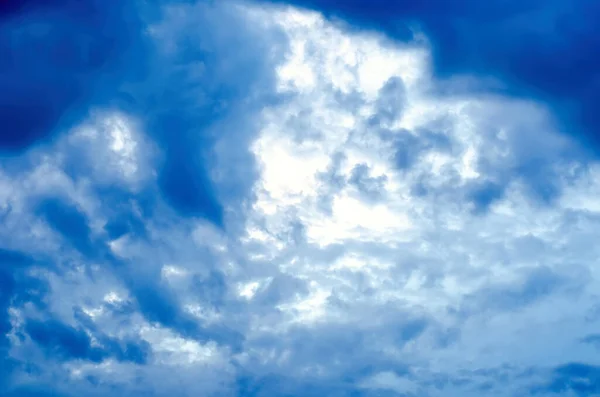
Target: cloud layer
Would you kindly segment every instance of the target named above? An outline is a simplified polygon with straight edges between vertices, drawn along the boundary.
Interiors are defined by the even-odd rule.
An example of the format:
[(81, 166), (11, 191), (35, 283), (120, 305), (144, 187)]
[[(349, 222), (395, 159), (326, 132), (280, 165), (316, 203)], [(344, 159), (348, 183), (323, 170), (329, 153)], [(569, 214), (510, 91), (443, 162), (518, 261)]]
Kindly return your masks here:
[[(50, 2), (17, 2), (0, 6), (0, 49), (11, 55), (0, 66), (0, 151), (0, 394), (11, 396), (198, 396), (463, 396), (592, 395), (600, 393), (598, 259), (600, 167), (585, 143), (594, 142), (592, 55), (578, 60), (584, 44), (595, 37), (592, 24), (569, 25), (571, 15), (593, 15), (595, 5), (581, 1), (570, 6), (527, 3), (498, 10), (467, 1), (450, 8), (437, 0), (425, 7), (375, 1), (367, 14), (361, 2), (200, 2), (132, 3), (112, 7), (93, 1), (85, 6), (65, 0)], [(565, 14), (564, 68), (577, 68), (578, 75), (567, 83), (558, 65), (539, 75), (529, 73), (551, 56), (539, 43), (558, 40), (542, 22), (552, 23)], [(510, 27), (522, 27), (528, 14), (536, 24), (520, 43), (502, 35)], [(433, 16), (443, 9), (451, 14), (446, 25)], [(501, 55), (507, 64), (494, 64)]]

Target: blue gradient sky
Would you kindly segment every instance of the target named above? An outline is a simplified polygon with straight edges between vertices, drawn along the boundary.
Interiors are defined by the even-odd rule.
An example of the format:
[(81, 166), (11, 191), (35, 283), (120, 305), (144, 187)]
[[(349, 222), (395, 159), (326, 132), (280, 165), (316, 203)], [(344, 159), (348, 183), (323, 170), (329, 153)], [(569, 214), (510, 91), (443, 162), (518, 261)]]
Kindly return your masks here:
[(163, 0), (109, 2), (97, 0), (0, 0), (0, 396), (19, 396), (592, 396), (600, 394), (600, 249), (596, 241), (600, 228), (600, 3), (592, 0), (455, 0), (344, 0)]

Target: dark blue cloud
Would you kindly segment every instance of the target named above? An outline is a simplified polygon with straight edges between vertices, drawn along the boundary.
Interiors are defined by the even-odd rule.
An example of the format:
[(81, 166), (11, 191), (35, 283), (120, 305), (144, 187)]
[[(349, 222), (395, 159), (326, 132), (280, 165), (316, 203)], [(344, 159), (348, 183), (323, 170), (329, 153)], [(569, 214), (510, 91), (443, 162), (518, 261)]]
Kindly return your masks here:
[(17, 292), (17, 280), (15, 280), (15, 274), (22, 268), (28, 266), (32, 260), (23, 254), (13, 251), (9, 251), (4, 249), (0, 249), (0, 335), (2, 335), (2, 341), (0, 341), (0, 346), (4, 346), (4, 335), (11, 330), (11, 325), (6, 312), (10, 304), (14, 294)]
[(29, 320), (25, 326), (25, 330), (32, 340), (36, 342), (52, 359), (67, 360), (85, 359), (94, 362), (100, 362), (107, 356), (101, 348), (91, 346), (91, 340), (87, 333), (81, 329), (76, 329), (70, 326), (55, 320), (44, 321), (34, 320)]
[(95, 195), (102, 198), (102, 209), (103, 213), (106, 217), (106, 223), (103, 228), (107, 235), (108, 239), (114, 240), (127, 234), (146, 240), (148, 237), (146, 223), (155, 213), (158, 200), (158, 191), (154, 186), (143, 189), (133, 193), (117, 186), (92, 186)]
[(391, 141), (396, 149), (394, 160), (396, 166), (402, 170), (407, 170), (412, 167), (423, 154), (431, 151), (444, 152), (449, 152), (451, 148), (451, 143), (448, 137), (440, 133), (434, 132), (428, 130), (418, 131), (416, 133), (406, 130), (402, 130), (394, 133), (384, 132), (382, 135), (385, 139)]
[[(257, 31), (224, 8), (215, 8), (203, 16), (201, 11), (190, 9), (190, 17), (171, 22), (179, 25), (172, 38), (178, 49), (177, 53), (163, 60), (162, 70), (155, 71), (151, 88), (141, 109), (144, 115), (147, 130), (157, 141), (165, 154), (162, 164), (159, 185), (166, 200), (182, 214), (204, 217), (221, 226), (223, 219), (222, 200), (238, 199), (248, 193), (239, 187), (247, 189), (254, 176), (242, 171), (253, 169), (253, 159), (247, 155), (249, 144), (255, 132), (252, 118), (255, 112), (267, 104), (280, 99), (272, 91), (274, 79), (269, 45), (276, 46), (284, 40), (277, 38), (268, 44), (256, 39), (253, 45), (248, 45)], [(227, 152), (234, 153), (236, 172), (244, 174), (241, 178), (228, 174), (230, 181), (226, 181), (227, 191), (216, 191), (212, 184), (209, 168), (215, 161), (214, 145), (224, 132), (230, 139), (225, 143)], [(238, 25), (240, 33), (232, 34), (227, 26)], [(198, 23), (199, 19), (203, 21), (202, 27)], [(230, 169), (232, 165), (222, 167)]]
[(3, 55), (0, 61), (0, 151), (21, 151), (41, 140), (45, 140), (61, 130), (71, 126), (85, 116), (91, 104), (107, 104), (112, 100), (121, 81), (126, 76), (140, 71), (142, 56), (139, 43), (141, 22), (130, 4), (116, 3), (108, 7), (104, 2), (96, 1), (81, 2), (70, 0), (40, 1), (34, 0), (18, 0), (11, 6), (4, 6), (0, 11), (0, 51)]
[(80, 325), (93, 335), (101, 346), (106, 357), (113, 357), (118, 360), (124, 362), (130, 362), (138, 364), (146, 364), (151, 354), (151, 347), (148, 342), (139, 339), (127, 338), (121, 340), (117, 338), (111, 337), (101, 332), (96, 325), (91, 317), (89, 316), (79, 308), (75, 308), (74, 315)]
[(165, 287), (159, 284), (159, 282), (154, 283), (146, 281), (137, 285), (136, 281), (131, 283), (130, 289), (136, 299), (140, 311), (150, 322), (178, 330), (181, 334), (190, 337), (198, 337), (199, 327), (197, 323), (190, 315), (183, 312), (181, 307), (171, 292)]
[(26, 386), (20, 386), (8, 391), (3, 395), (6, 397), (66, 397), (67, 395), (57, 391), (53, 390), (53, 387), (48, 385), (28, 385)]
[(492, 310), (499, 310), (514, 311), (533, 304), (542, 300), (562, 290), (567, 291), (569, 286), (575, 286), (575, 291), (581, 288), (584, 281), (576, 278), (571, 278), (544, 266), (541, 266), (529, 271), (525, 274), (520, 282), (507, 284), (504, 285), (500, 284), (492, 285), (468, 296), (465, 302), (466, 308), (479, 308), (487, 311)]
[[(159, 184), (162, 195), (180, 214), (203, 217), (218, 225), (223, 223), (222, 197), (247, 193), (249, 174), (232, 184), (228, 192), (216, 192), (208, 166), (213, 161), (211, 149), (219, 136), (207, 131), (233, 111), (239, 123), (230, 127), (237, 140), (230, 150), (247, 163), (243, 168), (249, 170), (253, 169), (251, 156), (244, 156), (253, 132), (252, 124), (244, 109), (258, 106), (266, 100), (273, 100), (256, 92), (257, 86), (269, 93), (272, 68), (264, 67), (269, 62), (268, 47), (237, 45), (240, 38), (253, 34), (236, 17), (211, 4), (203, 4), (204, 9), (190, 11), (198, 15), (188, 21), (169, 22), (188, 26), (171, 38), (177, 47), (176, 53), (165, 55), (156, 43), (148, 39), (147, 26), (165, 17), (158, 4), (137, 2), (108, 3), (101, 1), (58, 0), (54, 1), (18, 1), (16, 5), (0, 8), (0, 53), (5, 54), (0, 60), (0, 152), (6, 155), (18, 154), (37, 144), (48, 141), (86, 119), (95, 108), (117, 108), (139, 118), (143, 131), (158, 143), (163, 155), (159, 168)], [(243, 33), (236, 35), (222, 34), (225, 25), (238, 26)], [(160, 5), (183, 3), (173, 0)], [(214, 23), (218, 18), (223, 24)]]
[[(150, 323), (169, 328), (185, 337), (204, 342), (211, 340), (228, 346), (235, 350), (239, 349), (243, 341), (243, 336), (234, 330), (219, 326), (204, 326), (191, 314), (185, 311), (181, 303), (170, 289), (157, 278), (144, 278), (133, 274), (125, 278), (126, 284), (135, 300), (139, 311)], [(202, 292), (207, 294), (203, 297), (207, 299), (209, 304), (214, 297), (215, 288), (218, 296), (220, 290), (219, 286), (211, 286), (209, 281)]]
[[(103, 260), (115, 273), (129, 290), (140, 313), (151, 323), (169, 328), (183, 336), (203, 341), (214, 340), (238, 348), (241, 342), (241, 336), (233, 331), (222, 328), (202, 327), (196, 318), (184, 311), (181, 304), (173, 292), (160, 279), (160, 275), (153, 273), (145, 277), (137, 267), (110, 254), (104, 239), (92, 237), (87, 216), (73, 204), (57, 198), (45, 198), (37, 206), (37, 211), (55, 231), (59, 233), (70, 246), (89, 258)], [(213, 272), (210, 277), (197, 285), (197, 295), (208, 303), (219, 306), (222, 301), (225, 287), (223, 278), (217, 272)], [(125, 232), (130, 232), (138, 238), (145, 239), (145, 231), (142, 223), (129, 212), (129, 216), (119, 216), (107, 225), (108, 232), (118, 235)], [(96, 360), (104, 358), (98, 351), (92, 351)], [(21, 289), (18, 291), (21, 295), (26, 289)], [(148, 264), (153, 269), (155, 264)]]
[(352, 171), (351, 175), (348, 182), (356, 187), (361, 194), (367, 199), (374, 200), (380, 199), (382, 197), (385, 190), (385, 183), (387, 179), (385, 175), (374, 177), (370, 175), (370, 169), (366, 164), (362, 163), (355, 166)]
[(408, 342), (416, 338), (422, 334), (425, 330), (429, 324), (426, 319), (415, 319), (409, 321), (405, 324), (402, 324), (402, 327), (400, 329), (398, 341), (400, 345)]
[[(109, 254), (103, 258), (108, 260), (108, 264), (114, 266), (118, 270), (118, 274), (129, 288), (137, 302), (139, 310), (151, 323), (156, 323), (176, 330), (184, 335), (190, 336), (198, 334), (198, 326), (192, 318), (181, 311), (179, 304), (170, 292), (158, 281), (141, 277), (135, 274), (136, 269), (124, 267), (125, 263)], [(56, 198), (49, 198), (43, 200), (37, 207), (38, 212), (48, 223), (58, 233), (75, 249), (90, 258), (98, 258), (100, 254), (106, 252), (104, 241), (94, 241), (91, 232), (86, 215), (72, 204)], [(127, 217), (120, 220), (126, 221)]]
[(474, 205), (474, 213), (485, 213), (492, 204), (503, 197), (505, 192), (506, 186), (497, 182), (491, 181), (472, 183), (467, 190), (467, 200)]
[(600, 334), (590, 334), (580, 340), (583, 343), (588, 344), (598, 349), (600, 349)]
[(403, 81), (398, 77), (394, 77), (387, 81), (380, 90), (376, 104), (376, 113), (369, 121), (372, 123), (390, 123), (400, 118), (406, 105), (406, 95)]
[(91, 336), (81, 327), (77, 328), (54, 319), (44, 321), (29, 319), (25, 326), (25, 331), (29, 336), (46, 354), (52, 360), (66, 361), (75, 360), (83, 360), (98, 363), (112, 357), (120, 361), (131, 362), (138, 364), (145, 364), (150, 353), (150, 345), (144, 341), (127, 340), (123, 341), (92, 331), (99, 344), (93, 346)]
[(600, 367), (582, 363), (569, 363), (558, 367), (554, 369), (551, 380), (545, 385), (537, 387), (533, 389), (533, 394), (539, 394), (546, 395), (549, 393), (566, 393), (570, 392), (577, 396), (591, 396), (600, 393)]
[(76, 249), (85, 255), (92, 256), (96, 254), (96, 248), (91, 236), (91, 232), (86, 215), (73, 204), (69, 203), (57, 198), (46, 198), (39, 204), (37, 209), (42, 218), (57, 232), (61, 235)]
[(227, 282), (222, 272), (214, 270), (210, 272), (208, 277), (201, 279), (198, 277), (194, 277), (193, 288), (194, 295), (201, 299), (205, 304), (209, 304), (219, 309), (225, 302), (227, 290)]
[(38, 262), (33, 258), (23, 253), (0, 248), (0, 393), (2, 392), (12, 372), (20, 364), (15, 360), (9, 357), (10, 342), (7, 335), (13, 330), (9, 315), (9, 307), (18, 306), (28, 303), (39, 309), (45, 309), (44, 298), (49, 290), (47, 283), (26, 271)]
[[(238, 390), (237, 395), (241, 397), (251, 397), (284, 396), (288, 397), (311, 396), (323, 395), (332, 396), (340, 396), (357, 397), (367, 395), (366, 393), (350, 383), (344, 383), (337, 381), (330, 381), (316, 378), (312, 379), (296, 379), (273, 375), (255, 378), (251, 377), (243, 377), (237, 380), (237, 384)], [(386, 394), (377, 394), (383, 396)]]

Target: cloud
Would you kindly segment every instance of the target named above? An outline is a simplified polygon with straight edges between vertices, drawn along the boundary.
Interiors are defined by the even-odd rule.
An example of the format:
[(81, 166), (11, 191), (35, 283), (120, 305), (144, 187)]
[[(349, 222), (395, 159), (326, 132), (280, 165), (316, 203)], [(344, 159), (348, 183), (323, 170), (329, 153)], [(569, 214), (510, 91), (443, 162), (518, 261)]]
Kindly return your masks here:
[(596, 334), (591, 334), (581, 339), (581, 342), (584, 343), (589, 344), (592, 346), (596, 347), (600, 347), (600, 335)]
[(118, 87), (122, 79), (143, 69), (143, 55), (141, 37), (138, 32), (142, 24), (131, 5), (120, 5), (113, 7), (103, 7), (100, 1), (81, 4), (69, 0), (48, 2), (34, 1), (20, 2), (14, 7), (4, 6), (1, 14), (3, 38), (1, 45), (4, 53), (11, 55), (2, 62), (2, 112), (0, 116), (3, 125), (0, 143), (3, 151), (21, 151), (41, 139), (47, 139), (52, 135), (81, 121), (91, 104), (108, 104), (118, 92)]
[(364, 381), (362, 387), (370, 389), (389, 390), (393, 391), (395, 394), (404, 395), (411, 395), (416, 393), (417, 389), (413, 383), (410, 380), (404, 379), (392, 372), (387, 371), (385, 372), (381, 372)]
[(484, 4), (475, 0), (465, 0), (452, 5), (442, 0), (436, 0), (417, 3), (407, 0), (392, 1), (376, 1), (358, 0), (354, 1), (310, 0), (274, 1), (269, 2), (290, 4), (320, 11), (332, 19), (341, 18), (352, 28), (384, 32), (396, 40), (407, 41), (424, 32), (431, 44), (433, 51), (433, 68), (439, 78), (444, 79), (457, 75), (474, 75), (495, 80), (502, 91), (549, 101), (562, 122), (566, 133), (593, 147), (593, 152), (597, 155), (598, 118), (593, 109), (597, 99), (597, 66), (600, 61), (593, 50), (598, 44), (598, 29), (594, 22), (600, 11), (596, 2), (584, 0), (567, 3), (555, 1), (491, 1)]
[[(216, 143), (229, 146), (228, 140), (247, 141), (252, 134), (252, 108), (265, 101), (276, 99), (267, 97), (272, 60), (266, 47), (259, 48), (261, 40), (254, 40), (254, 47), (236, 45), (242, 36), (247, 39), (260, 33), (239, 16), (235, 10), (208, 4), (181, 4), (174, 0), (160, 9), (149, 9), (140, 3), (107, 7), (100, 2), (81, 4), (69, 0), (49, 3), (30, 1), (24, 6), (7, 9), (2, 19), (3, 40), (0, 44), (11, 57), (2, 64), (3, 88), (1, 122), (3, 126), (0, 149), (8, 155), (21, 152), (42, 142), (46, 142), (87, 120), (90, 112), (96, 109), (121, 109), (142, 119), (141, 127), (163, 149), (158, 171), (159, 189), (170, 204), (182, 214), (206, 217), (222, 225), (223, 210), (220, 200), (226, 198), (216, 190), (208, 165), (216, 160), (210, 152)], [(214, 154), (247, 160), (246, 170), (252, 170), (251, 158), (236, 148), (225, 153), (221, 150)], [(232, 34), (213, 21), (243, 28), (243, 33)], [(214, 139), (222, 129), (239, 131), (223, 139)], [(117, 137), (114, 144), (122, 151), (131, 150), (122, 139)], [(31, 49), (40, 47), (33, 59)], [(238, 180), (238, 190), (244, 185)], [(227, 179), (232, 182), (231, 170)]]
[[(555, 102), (518, 90), (494, 91), (482, 77), (486, 58), (465, 76), (442, 75), (459, 69), (440, 69), (440, 46), (454, 48), (425, 7), (397, 2), (390, 6), (423, 20), (423, 36), (396, 42), (399, 35), (378, 1), (367, 15), (359, 16), (360, 1), (323, 10), (345, 17), (359, 27), (386, 19), (381, 31), (357, 29), (317, 13), (248, 1), (226, 6), (202, 2), (123, 5), (89, 17), (78, 14), (75, 2), (59, 1), (3, 9), (2, 28), (17, 38), (16, 20), (23, 19), (27, 42), (65, 44), (82, 57), (67, 58), (73, 73), (48, 52), (48, 69), (38, 68), (20, 46), (15, 53), (24, 70), (10, 69), (12, 79), (27, 77), (40, 86), (39, 98), (14, 102), (21, 115), (32, 104), (40, 107), (40, 125), (10, 122), (24, 132), (20, 141), (5, 133), (0, 170), (0, 298), (1, 362), (0, 394), (103, 395), (341, 395), (505, 396), (550, 393), (589, 395), (597, 391), (595, 338), (598, 322), (597, 232), (600, 168), (564, 130)], [(491, 8), (466, 1), (447, 11), (467, 21), (488, 15), (491, 26), (497, 24)], [(104, 36), (82, 25), (88, 19), (116, 19)], [(103, 68), (84, 56), (85, 39), (102, 53)], [(82, 78), (74, 93), (54, 93), (56, 88)], [(34, 34), (36, 27), (50, 29), (46, 42)], [(485, 27), (476, 43), (497, 33)], [(459, 55), (469, 55), (460, 36)], [(513, 76), (493, 75), (507, 85)], [(100, 51), (112, 39), (115, 51)], [(4, 123), (17, 113), (0, 114)], [(508, 16), (523, 10), (507, 7)]]
[(600, 386), (598, 377), (599, 373), (598, 368), (594, 366), (578, 363), (570, 363), (556, 368), (554, 372), (552, 381), (546, 386), (538, 389), (534, 389), (534, 392), (557, 393), (571, 392), (578, 396), (585, 396), (597, 394)]
[(98, 334), (94, 336), (100, 346), (93, 346), (91, 337), (81, 328), (77, 329), (52, 319), (47, 321), (29, 320), (25, 326), (25, 330), (31, 339), (39, 345), (51, 359), (66, 360), (85, 360), (97, 363), (101, 362), (110, 357), (114, 357), (120, 361), (128, 361), (143, 365), (147, 360), (149, 346), (147, 342), (139, 343), (132, 341), (121, 342), (115, 339)]

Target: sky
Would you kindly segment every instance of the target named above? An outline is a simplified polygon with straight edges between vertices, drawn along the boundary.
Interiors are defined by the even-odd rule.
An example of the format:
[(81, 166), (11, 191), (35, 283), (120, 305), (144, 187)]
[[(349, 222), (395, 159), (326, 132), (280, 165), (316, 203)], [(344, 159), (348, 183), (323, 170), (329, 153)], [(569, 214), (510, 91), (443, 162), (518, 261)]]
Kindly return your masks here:
[(420, 0), (130, 0), (0, 0), (0, 397), (189, 396), (386, 396), (418, 397), (600, 396), (600, 369), (600, 185), (600, 3), (595, 0)]

